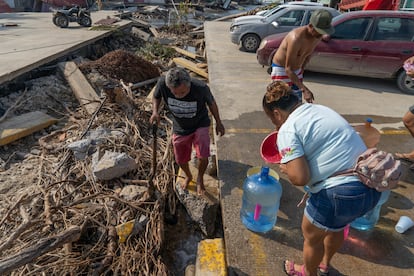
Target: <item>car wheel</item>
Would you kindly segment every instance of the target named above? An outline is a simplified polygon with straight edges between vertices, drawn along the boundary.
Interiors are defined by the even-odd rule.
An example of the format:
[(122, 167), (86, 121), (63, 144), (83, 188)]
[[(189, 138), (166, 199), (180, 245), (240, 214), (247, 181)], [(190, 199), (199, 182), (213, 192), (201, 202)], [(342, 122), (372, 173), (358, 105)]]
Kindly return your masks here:
[(260, 43), (260, 39), (257, 35), (253, 34), (248, 34), (244, 36), (241, 41), (243, 50), (247, 51), (248, 52), (256, 52), (256, 51), (258, 48)]
[(398, 73), (397, 80), (397, 85), (400, 90), (405, 93), (408, 94), (414, 95), (414, 79), (406, 75), (406, 71), (402, 70)]

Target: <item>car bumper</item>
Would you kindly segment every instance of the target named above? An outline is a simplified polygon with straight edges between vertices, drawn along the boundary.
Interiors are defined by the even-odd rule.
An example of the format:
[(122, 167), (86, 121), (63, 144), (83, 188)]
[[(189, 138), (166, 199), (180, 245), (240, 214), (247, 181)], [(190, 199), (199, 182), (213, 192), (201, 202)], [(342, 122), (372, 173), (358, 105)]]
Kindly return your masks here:
[(274, 49), (269, 49), (263, 48), (261, 49), (259, 48), (256, 53), (256, 57), (259, 64), (265, 66), (270, 66), (271, 64), (271, 59), (270, 55), (272, 54), (273, 50)]
[(240, 41), (239, 38), (239, 34), (237, 33), (231, 33), (231, 42), (237, 45), (239, 45)]

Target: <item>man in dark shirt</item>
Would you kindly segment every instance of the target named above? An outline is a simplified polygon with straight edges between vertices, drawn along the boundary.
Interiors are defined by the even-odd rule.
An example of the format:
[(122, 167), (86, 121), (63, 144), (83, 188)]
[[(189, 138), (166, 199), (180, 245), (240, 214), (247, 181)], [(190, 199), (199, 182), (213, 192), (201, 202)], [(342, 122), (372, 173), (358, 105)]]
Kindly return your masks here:
[(191, 158), (192, 147), (194, 146), (199, 162), (198, 166), (197, 187), (197, 194), (201, 195), (205, 193), (203, 177), (207, 167), (210, 154), (210, 137), (209, 133), (210, 121), (208, 111), (209, 109), (216, 122), (216, 134), (222, 136), (226, 132), (220, 118), (218, 108), (213, 96), (208, 86), (204, 83), (196, 79), (191, 78), (186, 70), (182, 68), (176, 67), (169, 70), (165, 77), (161, 77), (158, 82), (152, 100), (153, 113), (150, 119), (150, 123), (159, 123), (160, 119), (159, 112), (159, 107), (162, 99), (171, 113), (173, 122), (173, 141), (174, 153), (176, 161), (187, 177), (181, 187), (185, 190), (193, 178), (188, 163)]

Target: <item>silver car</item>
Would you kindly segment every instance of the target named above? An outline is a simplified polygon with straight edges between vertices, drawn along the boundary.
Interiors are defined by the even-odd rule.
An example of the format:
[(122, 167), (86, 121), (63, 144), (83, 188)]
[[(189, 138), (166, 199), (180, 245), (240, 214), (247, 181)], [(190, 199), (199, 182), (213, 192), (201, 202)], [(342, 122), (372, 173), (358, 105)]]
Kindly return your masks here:
[(257, 18), (255, 17), (244, 20), (234, 20), (231, 25), (230, 29), (231, 39), (232, 43), (239, 45), (241, 44), (241, 49), (248, 52), (256, 52), (262, 39), (268, 35), (287, 32), (297, 27), (307, 25), (309, 21), (311, 13), (315, 10), (324, 9), (330, 12), (333, 17), (340, 15), (340, 12), (332, 8), (321, 6), (311, 6), (291, 5), (285, 7), (277, 12), (261, 18)]

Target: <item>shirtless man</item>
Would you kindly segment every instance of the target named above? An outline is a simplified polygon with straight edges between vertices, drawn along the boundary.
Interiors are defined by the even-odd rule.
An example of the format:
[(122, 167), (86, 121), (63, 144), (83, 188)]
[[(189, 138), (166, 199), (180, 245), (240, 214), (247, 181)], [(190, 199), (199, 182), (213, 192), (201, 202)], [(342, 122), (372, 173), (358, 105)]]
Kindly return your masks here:
[(294, 92), (294, 93), (302, 101), (302, 93), (304, 94), (304, 98), (308, 103), (312, 103), (314, 99), (313, 93), (303, 84), (303, 71), (310, 58), (316, 46), (321, 41), (323, 34), (331, 34), (335, 31), (331, 24), (332, 16), (327, 10), (315, 10), (312, 14), (308, 25), (294, 29), (287, 34), (280, 46), (274, 55), (272, 61), (272, 68), (271, 77), (273, 81), (280, 80), (288, 83)]

